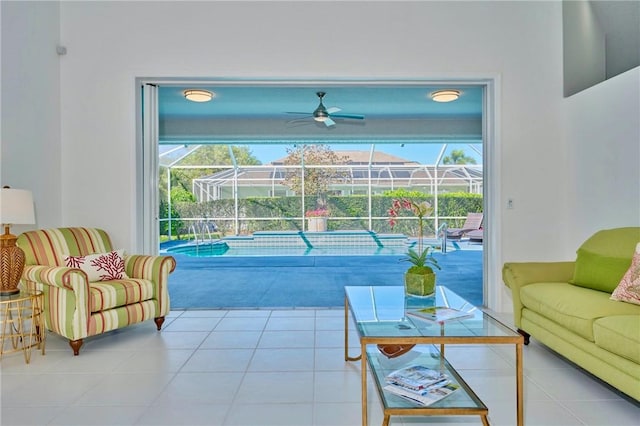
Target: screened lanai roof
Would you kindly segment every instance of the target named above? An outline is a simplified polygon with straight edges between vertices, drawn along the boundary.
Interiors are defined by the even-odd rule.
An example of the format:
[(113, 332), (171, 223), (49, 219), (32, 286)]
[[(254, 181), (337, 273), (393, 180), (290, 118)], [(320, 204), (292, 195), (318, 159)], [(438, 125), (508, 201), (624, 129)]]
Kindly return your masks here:
[[(464, 186), (472, 184), (482, 184), (482, 167), (475, 165), (461, 165), (439, 166), (415, 164), (394, 166), (384, 165), (374, 165), (373, 169), (351, 165), (340, 166), (341, 169), (347, 169), (351, 178), (351, 183), (356, 184), (360, 181), (365, 182), (369, 180), (369, 173), (374, 184), (378, 183), (394, 181), (397, 186), (403, 185), (410, 186), (427, 184), (436, 179), (441, 185), (454, 186)], [(195, 182), (222, 185), (236, 179), (244, 185), (270, 185), (275, 181), (280, 181), (285, 178), (286, 168), (273, 165), (264, 165), (262, 166), (242, 166), (237, 171), (231, 168), (195, 180)]]
[[(478, 193), (482, 192), (483, 171), (481, 165), (425, 165), (380, 151), (371, 152), (367, 151), (345, 151), (335, 150), (336, 155), (347, 158), (343, 164), (331, 165), (324, 165), (304, 164), (309, 168), (318, 167), (339, 169), (347, 172), (349, 178), (345, 183), (351, 186), (363, 186), (369, 184), (385, 188), (392, 188), (431, 187), (446, 191), (448, 187), (465, 188), (470, 192)], [(257, 187), (266, 186), (273, 187), (281, 184), (288, 171), (301, 168), (299, 166), (285, 165), (284, 157), (265, 165), (241, 166), (237, 167), (225, 166), (214, 166), (227, 169), (193, 180), (194, 188), (230, 186), (235, 182), (240, 186), (248, 186)]]

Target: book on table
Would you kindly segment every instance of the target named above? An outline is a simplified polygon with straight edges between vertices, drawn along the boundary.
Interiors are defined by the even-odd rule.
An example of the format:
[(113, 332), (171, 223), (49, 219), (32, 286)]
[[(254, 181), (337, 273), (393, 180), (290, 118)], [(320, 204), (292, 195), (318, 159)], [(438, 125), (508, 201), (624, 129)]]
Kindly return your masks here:
[(427, 406), (449, 395), (459, 388), (459, 385), (452, 383), (449, 379), (448, 375), (441, 371), (433, 369), (420, 365), (412, 365), (393, 372), (386, 376), (384, 389), (394, 394), (422, 405)]
[(409, 389), (418, 391), (423, 390), (435, 384), (447, 379), (447, 375), (440, 371), (436, 370), (420, 365), (412, 365), (395, 371), (386, 376), (385, 381), (389, 384), (391, 384)]
[(448, 307), (434, 306), (436, 307), (430, 307), (414, 309), (407, 309), (407, 315), (433, 322), (442, 323), (451, 320), (458, 320), (473, 317), (475, 313), (471, 312), (468, 312)]
[(390, 384), (386, 385), (384, 389), (403, 398), (417, 403), (424, 406), (428, 406), (448, 396), (460, 388), (458, 384), (447, 381), (445, 385), (430, 388), (422, 391), (412, 391), (403, 387)]

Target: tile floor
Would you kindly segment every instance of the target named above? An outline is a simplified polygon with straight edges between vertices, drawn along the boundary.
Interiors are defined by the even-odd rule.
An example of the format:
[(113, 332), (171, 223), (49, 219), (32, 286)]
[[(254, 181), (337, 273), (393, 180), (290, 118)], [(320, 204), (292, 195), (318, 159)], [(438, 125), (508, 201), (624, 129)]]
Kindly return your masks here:
[[(166, 321), (162, 332), (157, 332), (151, 321), (87, 340), (78, 357), (73, 357), (66, 341), (49, 333), (45, 357), (33, 352), (31, 364), (25, 365), (20, 354), (5, 355), (1, 362), (1, 425), (230, 425), (351, 426), (360, 424), (360, 364), (343, 361), (343, 311), (339, 309), (299, 309), (295, 310), (207, 310), (173, 311)], [(638, 425), (640, 405), (632, 403), (533, 341), (524, 351), (525, 389), (525, 422), (526, 426), (575, 425)], [(449, 346), (447, 357), (488, 406), (491, 424), (509, 426), (515, 423), (515, 401), (514, 356), (512, 346)], [(391, 425), (481, 425), (479, 417), (391, 417)], [(369, 393), (370, 425), (380, 425), (382, 421), (381, 405), (372, 386)], [(352, 352), (357, 353), (359, 347), (353, 332)]]

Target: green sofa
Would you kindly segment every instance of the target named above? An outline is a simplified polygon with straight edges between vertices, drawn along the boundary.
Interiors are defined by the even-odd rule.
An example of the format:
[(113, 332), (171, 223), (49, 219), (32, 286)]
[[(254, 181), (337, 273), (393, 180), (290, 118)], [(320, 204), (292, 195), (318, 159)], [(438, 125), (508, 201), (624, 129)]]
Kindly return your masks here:
[(640, 400), (640, 305), (610, 299), (611, 295), (630, 266), (637, 245), (640, 240), (640, 227), (626, 227), (599, 231), (584, 242), (577, 252), (577, 260), (568, 262), (505, 263), (502, 271), (503, 281), (511, 290), (515, 324), (528, 345), (531, 336), (579, 366), (636, 400)]

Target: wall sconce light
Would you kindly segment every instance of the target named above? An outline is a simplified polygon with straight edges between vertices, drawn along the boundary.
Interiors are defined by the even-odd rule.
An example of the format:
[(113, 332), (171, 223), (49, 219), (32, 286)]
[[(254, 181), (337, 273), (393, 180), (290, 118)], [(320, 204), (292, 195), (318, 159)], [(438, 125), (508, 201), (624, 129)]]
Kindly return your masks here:
[(34, 204), (31, 191), (10, 188), (6, 186), (0, 189), (0, 223), (4, 227), (5, 233), (0, 236), (0, 296), (15, 294), (20, 292), (18, 285), (22, 275), (25, 261), (25, 255), (23, 250), (16, 245), (17, 236), (10, 234), (10, 226), (14, 224), (35, 224)]
[(441, 90), (434, 92), (430, 95), (433, 101), (440, 102), (449, 102), (457, 100), (460, 96), (461, 92), (458, 90), (446, 89), (448, 90)]
[(214, 94), (209, 91), (201, 89), (190, 89), (184, 91), (184, 96), (187, 100), (195, 102), (208, 102), (213, 98)]

